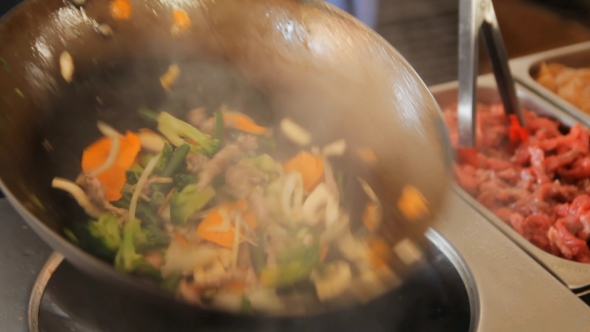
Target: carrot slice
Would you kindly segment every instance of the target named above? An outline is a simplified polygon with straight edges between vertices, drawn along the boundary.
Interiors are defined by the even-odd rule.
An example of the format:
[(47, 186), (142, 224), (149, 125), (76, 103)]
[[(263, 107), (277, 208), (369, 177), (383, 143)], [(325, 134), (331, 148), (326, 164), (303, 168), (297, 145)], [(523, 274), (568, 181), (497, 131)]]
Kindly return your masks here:
[(403, 188), (402, 195), (398, 202), (398, 207), (400, 210), (408, 220), (413, 221), (419, 218), (426, 216), (429, 212), (428, 203), (426, 199), (418, 189), (412, 186), (408, 185)]
[(187, 13), (184, 11), (180, 9), (174, 9), (172, 13), (173, 20), (175, 27), (181, 30), (187, 29), (191, 24), (191, 20)]
[(132, 11), (132, 6), (129, 0), (114, 0), (110, 2), (109, 6), (109, 10), (112, 17), (118, 20), (127, 20), (130, 18)]
[(374, 231), (377, 225), (378, 220), (379, 216), (379, 213), (377, 205), (372, 202), (368, 202), (366, 205), (362, 218), (363, 221), (365, 225), (370, 231)]
[(370, 255), (370, 260), (371, 264), (375, 267), (379, 267), (385, 264), (385, 262), (390, 261), (392, 257), (392, 253), (390, 248), (384, 240), (378, 237), (375, 237), (369, 241), (369, 246), (371, 254)]
[(241, 294), (245, 292), (246, 286), (244, 282), (240, 281), (234, 281), (227, 284), (226, 289), (231, 292), (235, 294)]
[(233, 211), (239, 211), (243, 212), (242, 219), (248, 223), (254, 230), (257, 226), (257, 221), (255, 217), (248, 209), (248, 203), (243, 199), (241, 199), (235, 202), (223, 204), (210, 212), (199, 225), (197, 229), (197, 235), (201, 238), (226, 248), (232, 248), (234, 241), (234, 230), (224, 231), (217, 231), (213, 229), (217, 226), (219, 226), (224, 222), (221, 212), (222, 209), (226, 209), (229, 215)]
[[(126, 181), (126, 172), (133, 164), (141, 148), (140, 137), (132, 132), (127, 132), (125, 137), (120, 136), (120, 149), (114, 164), (107, 170), (97, 175), (97, 179), (101, 182), (105, 190), (107, 201), (116, 201), (122, 197), (120, 192)], [(88, 173), (94, 170), (103, 164), (107, 159), (111, 149), (111, 139), (104, 137), (87, 147), (83, 152), (81, 165), (84, 173)]]
[(253, 134), (260, 135), (264, 134), (267, 130), (267, 128), (258, 125), (249, 119), (247, 117), (235, 114), (227, 114), (222, 116), (226, 123), (233, 123), (233, 127), (239, 130)]
[(293, 158), (284, 163), (283, 167), (285, 172), (289, 173), (294, 172), (298, 172), (302, 175), (304, 190), (310, 191), (316, 187), (319, 184), (324, 173), (324, 165), (321, 156), (312, 154), (306, 151), (302, 151)]

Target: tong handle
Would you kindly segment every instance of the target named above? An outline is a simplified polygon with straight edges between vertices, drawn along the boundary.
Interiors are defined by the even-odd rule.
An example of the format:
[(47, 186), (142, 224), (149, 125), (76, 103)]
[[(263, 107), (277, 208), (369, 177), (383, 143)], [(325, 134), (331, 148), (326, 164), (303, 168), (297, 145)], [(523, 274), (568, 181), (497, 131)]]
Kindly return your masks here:
[[(483, 21), (481, 28), (481, 32), (483, 36), (493, 70), (497, 85), (505, 110), (506, 114), (516, 114), (521, 126), (525, 126), (525, 121), (523, 113), (520, 107), (513, 78), (508, 64), (509, 60), (505, 46), (496, 18), (495, 13)], [(491, 1), (489, 3), (490, 8), (486, 10), (494, 11)]]
[(459, 29), (459, 75), (458, 114), (459, 146), (470, 148), (475, 147), (475, 133), (477, 101), (478, 51), (479, 38), (483, 36), (493, 70), (505, 111), (509, 114), (516, 114), (521, 126), (525, 126), (524, 117), (517, 96), (514, 82), (508, 64), (508, 58), (491, 0), (460, 0)]

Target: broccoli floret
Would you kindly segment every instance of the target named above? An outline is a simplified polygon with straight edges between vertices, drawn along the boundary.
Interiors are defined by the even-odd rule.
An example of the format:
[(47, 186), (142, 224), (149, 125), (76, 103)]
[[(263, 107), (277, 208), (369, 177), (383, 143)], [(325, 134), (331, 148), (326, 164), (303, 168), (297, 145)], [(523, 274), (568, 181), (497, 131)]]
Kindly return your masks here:
[(170, 242), (170, 238), (166, 232), (154, 224), (152, 223), (143, 223), (147, 225), (145, 225), (141, 228), (141, 232), (137, 233), (134, 242), (136, 251), (141, 253), (146, 252), (160, 248), (163, 248), (168, 246)]
[(147, 276), (159, 282), (161, 281), (161, 276), (158, 270), (146, 261), (144, 257), (136, 252), (135, 240), (143, 237), (139, 219), (134, 219), (136, 220), (128, 221), (123, 230), (123, 239), (115, 258), (115, 268), (121, 272)]
[(112, 260), (115, 256), (122, 242), (121, 231), (118, 221), (119, 217), (110, 213), (105, 213), (96, 221), (91, 221), (85, 224), (78, 224), (74, 229), (79, 245), (84, 249), (104, 259)]
[(158, 129), (174, 146), (180, 146), (186, 143), (185, 138), (195, 142), (199, 145), (192, 148), (195, 152), (210, 155), (215, 153), (219, 144), (219, 140), (212, 138), (191, 125), (173, 116), (166, 112), (162, 112), (157, 116), (158, 125)]
[(189, 184), (182, 191), (178, 191), (173, 194), (170, 200), (170, 213), (172, 222), (179, 225), (184, 225), (190, 216), (204, 207), (215, 195), (215, 190), (210, 186), (201, 192), (197, 188), (197, 184)]

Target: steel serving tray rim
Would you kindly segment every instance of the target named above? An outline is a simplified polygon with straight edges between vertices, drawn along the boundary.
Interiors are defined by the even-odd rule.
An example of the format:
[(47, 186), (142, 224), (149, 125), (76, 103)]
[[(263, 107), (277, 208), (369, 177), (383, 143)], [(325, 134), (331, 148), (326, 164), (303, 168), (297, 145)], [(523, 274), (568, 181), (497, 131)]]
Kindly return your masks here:
[[(578, 291), (590, 287), (590, 265), (576, 262), (557, 257), (538, 248), (519, 234), (457, 185), (453, 185), (453, 191), (482, 215), (546, 269), (571, 290)], [(517, 83), (517, 91), (523, 107), (543, 115), (552, 117), (560, 121), (567, 126), (571, 126), (578, 121), (573, 117), (561, 111), (523, 86)], [(478, 99), (485, 103), (500, 102), (500, 98), (496, 90), (496, 85), (492, 75), (483, 75), (478, 78)], [(441, 109), (456, 101), (456, 94), (458, 87), (458, 82), (451, 82), (432, 87), (431, 92), (441, 104)], [(449, 93), (456, 93), (453, 95), (449, 97)]]
[[(590, 124), (590, 115), (584, 112), (576, 106), (570, 103), (542, 85), (537, 82), (532, 75), (538, 68), (541, 63), (546, 61), (550, 61), (576, 67), (583, 66), (590, 66), (590, 42), (584, 42), (568, 46), (554, 49), (517, 58), (510, 61), (510, 66), (514, 77), (516, 81), (526, 86), (583, 123)], [(581, 58), (583, 63), (579, 63)]]

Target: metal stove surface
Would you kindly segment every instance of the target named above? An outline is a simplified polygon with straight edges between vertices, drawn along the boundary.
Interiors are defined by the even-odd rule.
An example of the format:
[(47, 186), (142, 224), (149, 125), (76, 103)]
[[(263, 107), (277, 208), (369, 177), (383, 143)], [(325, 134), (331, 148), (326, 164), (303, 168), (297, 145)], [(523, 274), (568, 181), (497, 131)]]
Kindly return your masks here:
[(52, 252), (50, 248), (31, 230), (12, 208), (6, 199), (0, 199), (0, 221), (1, 225), (0, 234), (0, 330), (10, 332), (22, 332), (29, 331), (27, 319), (29, 296), (39, 272)]

